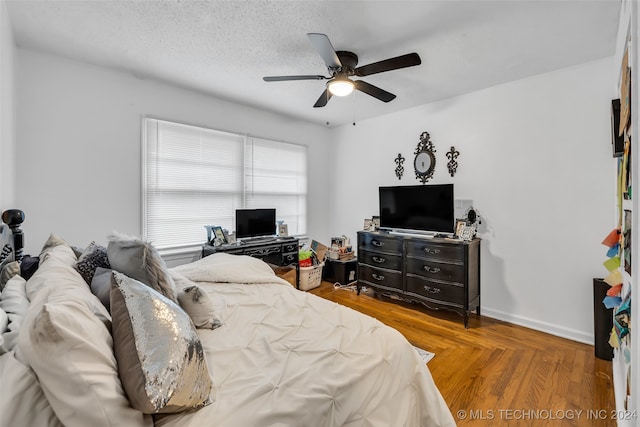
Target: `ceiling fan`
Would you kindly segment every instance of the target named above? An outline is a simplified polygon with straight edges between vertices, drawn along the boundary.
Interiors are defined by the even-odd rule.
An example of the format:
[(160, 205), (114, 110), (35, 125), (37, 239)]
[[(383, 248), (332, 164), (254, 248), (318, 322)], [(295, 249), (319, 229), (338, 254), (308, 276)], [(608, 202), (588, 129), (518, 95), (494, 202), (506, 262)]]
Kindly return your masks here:
[(309, 39), (324, 61), (330, 75), (303, 75), (262, 77), (265, 82), (301, 80), (328, 80), (326, 88), (313, 107), (324, 107), (332, 96), (345, 96), (349, 94), (355, 89), (365, 93), (384, 102), (389, 102), (397, 96), (362, 80), (350, 80), (352, 76), (361, 77), (393, 70), (414, 66), (422, 64), (418, 53), (412, 53), (388, 59), (355, 68), (358, 62), (358, 57), (355, 53), (347, 51), (335, 51), (329, 39), (325, 34), (317, 33), (307, 33)]

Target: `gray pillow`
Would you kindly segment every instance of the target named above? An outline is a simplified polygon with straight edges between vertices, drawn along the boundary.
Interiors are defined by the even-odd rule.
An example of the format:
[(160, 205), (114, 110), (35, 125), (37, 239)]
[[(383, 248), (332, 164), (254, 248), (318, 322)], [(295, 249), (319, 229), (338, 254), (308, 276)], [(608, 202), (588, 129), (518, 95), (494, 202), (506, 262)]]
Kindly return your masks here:
[(20, 274), (20, 263), (17, 261), (13, 261), (8, 263), (3, 266), (0, 272), (0, 292), (9, 280), (13, 277)]
[(179, 306), (145, 284), (114, 271), (112, 275), (110, 300), (111, 308), (113, 345), (122, 384), (132, 407), (145, 413), (173, 413), (201, 407), (212, 402), (210, 395), (213, 387), (200, 339), (189, 317)]
[(92, 241), (87, 248), (83, 252), (76, 263), (74, 267), (80, 274), (88, 285), (90, 285), (96, 270), (99, 267), (106, 268), (110, 268), (107, 252), (107, 249), (103, 246), (99, 245)]
[(178, 292), (178, 301), (180, 305), (190, 317), (196, 328), (205, 329), (215, 329), (223, 325), (215, 313), (216, 310), (213, 301), (205, 291), (197, 285), (193, 284), (185, 287)]
[(149, 243), (137, 238), (124, 235), (117, 233), (113, 233), (108, 236), (109, 242), (107, 248), (108, 259), (112, 269), (122, 273), (147, 285), (154, 289), (177, 304), (176, 292), (174, 282), (169, 274), (164, 261), (161, 257), (156, 249)]
[(91, 281), (90, 287), (91, 291), (102, 303), (110, 313), (110, 298), (111, 278), (112, 270), (108, 268), (97, 267)]

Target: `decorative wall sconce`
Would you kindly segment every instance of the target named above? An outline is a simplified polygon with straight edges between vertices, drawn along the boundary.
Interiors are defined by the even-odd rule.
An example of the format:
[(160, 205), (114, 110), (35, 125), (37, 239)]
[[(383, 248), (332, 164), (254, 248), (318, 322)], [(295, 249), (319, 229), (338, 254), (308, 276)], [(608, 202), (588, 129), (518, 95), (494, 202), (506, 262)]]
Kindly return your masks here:
[(424, 184), (433, 177), (433, 175), (436, 163), (435, 153), (436, 151), (431, 140), (428, 132), (423, 132), (420, 136), (420, 141), (415, 150), (414, 167), (416, 178)]
[(455, 146), (451, 146), (450, 151), (446, 153), (446, 155), (449, 160), (447, 164), (450, 175), (452, 178), (455, 174), (458, 166), (457, 159), (460, 154), (459, 151), (455, 150)]
[(395, 173), (398, 179), (400, 180), (404, 172), (404, 169), (403, 164), (405, 160), (405, 159), (401, 154), (399, 152), (397, 158), (394, 159), (396, 164)]

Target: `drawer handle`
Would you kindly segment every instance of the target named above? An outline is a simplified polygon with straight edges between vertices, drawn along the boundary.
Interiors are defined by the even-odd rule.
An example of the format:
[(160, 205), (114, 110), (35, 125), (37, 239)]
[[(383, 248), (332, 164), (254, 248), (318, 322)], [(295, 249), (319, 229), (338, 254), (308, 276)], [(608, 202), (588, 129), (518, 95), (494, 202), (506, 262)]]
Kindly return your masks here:
[(292, 255), (287, 255), (286, 258), (287, 262), (288, 260), (289, 262), (294, 260), (294, 256)]
[(376, 240), (372, 240), (372, 245), (378, 247), (382, 247), (384, 244), (384, 242), (381, 242)]
[(436, 254), (440, 253), (440, 249), (433, 249), (431, 248), (428, 247), (424, 248), (425, 253)]
[(442, 289), (433, 287), (427, 286), (425, 284), (424, 289), (428, 292), (436, 294), (441, 292), (441, 290)]
[(383, 257), (373, 256), (372, 259), (374, 262), (379, 263), (383, 263), (387, 260)]
[(441, 272), (440, 271), (442, 270), (438, 267), (431, 267), (427, 265), (423, 266), (423, 268), (426, 272), (427, 272), (436, 274), (435, 273)]
[(381, 281), (384, 280), (384, 275), (380, 275), (373, 273), (372, 272), (372, 277), (377, 280)]

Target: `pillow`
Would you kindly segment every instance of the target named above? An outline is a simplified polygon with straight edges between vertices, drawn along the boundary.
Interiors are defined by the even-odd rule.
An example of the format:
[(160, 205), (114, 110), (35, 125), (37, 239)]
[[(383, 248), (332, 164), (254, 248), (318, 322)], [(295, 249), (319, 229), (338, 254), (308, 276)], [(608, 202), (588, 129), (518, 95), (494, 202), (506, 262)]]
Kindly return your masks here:
[(43, 246), (41, 250), (41, 254), (46, 252), (52, 248), (59, 245), (65, 245), (66, 241), (60, 237), (52, 233), (51, 233)]
[[(36, 272), (26, 283), (25, 287), (26, 291), (26, 295), (32, 306), (39, 301), (45, 300), (54, 288), (63, 292), (67, 292), (75, 298), (81, 299), (84, 303), (101, 322), (110, 330), (111, 324), (111, 319), (109, 313), (97, 298), (91, 292), (80, 274), (69, 264), (59, 258), (53, 252), (44, 259)], [(64, 246), (57, 246), (54, 251), (60, 250)]]
[(114, 270), (112, 277), (112, 283), (110, 299), (112, 315), (112, 333), (118, 369), (123, 386), (132, 406), (145, 413), (173, 413), (201, 407), (211, 403), (212, 384), (202, 346), (194, 326), (186, 313), (175, 303), (146, 285)]
[(92, 279), (90, 287), (92, 293), (98, 298), (108, 311), (110, 311), (110, 298), (111, 278), (112, 270), (107, 268), (97, 267)]
[(9, 321), (7, 313), (4, 310), (0, 308), (0, 356), (8, 351), (5, 350), (4, 341), (5, 343), (4, 332), (7, 330)]
[(107, 247), (108, 259), (112, 269), (122, 273), (147, 285), (154, 289), (177, 304), (175, 287), (163, 260), (155, 248), (149, 243), (134, 237), (131, 237), (116, 233), (112, 233), (109, 237), (109, 242)]
[(55, 234), (51, 234), (45, 243), (41, 251), (39, 258), (40, 265), (44, 260), (44, 259), (50, 256), (54, 256), (69, 265), (73, 265), (77, 261), (77, 257), (69, 245), (61, 238)]
[(63, 427), (63, 424), (59, 421), (44, 394), (39, 382), (32, 370), (17, 360), (12, 352), (0, 355), (0, 394), (0, 414), (2, 414), (1, 426), (30, 426), (53, 427)]
[(215, 313), (216, 309), (213, 301), (205, 291), (197, 285), (193, 284), (183, 287), (178, 293), (177, 299), (180, 305), (189, 316), (196, 328), (207, 329), (215, 329), (223, 325)]
[(25, 280), (29, 280), (30, 277), (37, 271), (39, 264), (40, 259), (38, 256), (34, 257), (29, 255), (24, 255), (20, 264), (20, 274)]
[(102, 317), (110, 317), (104, 307), (90, 291), (84, 280), (73, 267), (54, 257), (49, 257), (41, 265), (31, 280), (45, 280), (49, 283), (43, 286), (31, 302), (18, 338), (18, 348), (22, 357), (37, 375), (48, 401), (62, 423), (69, 427), (153, 426), (152, 418), (131, 408), (122, 387), (113, 350), (113, 341), (109, 330), (94, 311), (100, 311)]
[[(3, 334), (7, 329), (8, 325), (9, 322), (7, 313), (1, 308), (0, 309), (0, 334)], [(3, 337), (0, 335), (0, 346), (2, 346), (3, 342)]]
[(25, 281), (21, 276), (15, 276), (8, 281), (0, 297), (0, 309), (6, 313), (8, 323), (5, 330), (2, 331), (2, 341), (0, 344), (0, 355), (13, 350), (16, 346), (19, 332), (29, 306), (29, 301), (26, 296)]
[(12, 262), (5, 264), (0, 272), (0, 290), (2, 290), (8, 281), (10, 279), (14, 276), (20, 274), (20, 263), (17, 261), (12, 261)]
[(98, 267), (110, 268), (107, 253), (107, 249), (103, 246), (99, 245), (92, 241), (79, 258), (75, 265), (75, 269), (81, 274), (87, 284), (90, 285), (95, 272)]

